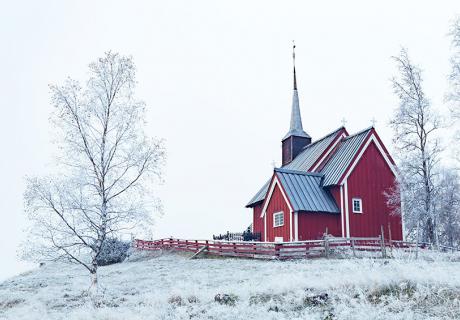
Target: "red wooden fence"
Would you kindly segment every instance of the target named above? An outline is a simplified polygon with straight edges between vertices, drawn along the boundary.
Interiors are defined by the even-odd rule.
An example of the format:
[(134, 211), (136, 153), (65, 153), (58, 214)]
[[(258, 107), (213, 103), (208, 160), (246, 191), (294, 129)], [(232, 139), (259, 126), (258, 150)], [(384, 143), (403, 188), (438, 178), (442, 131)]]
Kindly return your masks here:
[[(296, 242), (285, 242), (281, 243), (267, 242), (256, 242), (201, 240), (187, 240), (170, 238), (148, 241), (137, 239), (133, 241), (133, 247), (140, 250), (161, 250), (165, 249), (191, 252), (196, 253), (201, 249), (207, 254), (221, 256), (252, 258), (271, 259), (292, 259), (322, 257), (328, 257), (332, 254), (343, 253), (351, 254), (356, 257), (360, 252), (366, 252), (371, 255), (378, 256), (387, 257), (387, 250), (391, 250), (394, 248), (400, 248), (413, 250), (417, 245), (411, 242), (385, 240), (383, 237), (365, 238), (333, 238), (327, 237), (321, 240), (315, 240)], [(419, 244), (419, 247), (428, 248), (428, 244)], [(454, 251), (460, 250), (457, 248), (447, 248)]]
[[(186, 240), (170, 238), (148, 241), (135, 239), (133, 243), (134, 247), (141, 250), (156, 250), (167, 249), (192, 252), (196, 253), (201, 249), (211, 255), (252, 258), (273, 259), (290, 259), (316, 257), (329, 257), (330, 253), (352, 252), (355, 257), (358, 252), (369, 252), (386, 257), (386, 249), (392, 245), (380, 237), (372, 238), (327, 238), (320, 240), (316, 240), (297, 242), (286, 242), (282, 243), (266, 242), (241, 242), (205, 240)], [(399, 241), (397, 247), (408, 247), (408, 245)]]

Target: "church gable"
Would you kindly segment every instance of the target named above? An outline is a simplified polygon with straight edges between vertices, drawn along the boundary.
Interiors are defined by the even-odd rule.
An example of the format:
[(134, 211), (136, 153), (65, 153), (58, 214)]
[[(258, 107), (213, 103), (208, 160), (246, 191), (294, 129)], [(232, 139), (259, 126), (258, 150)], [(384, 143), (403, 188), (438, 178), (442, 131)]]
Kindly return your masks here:
[(265, 201), (265, 204), (262, 213), (264, 221), (264, 229), (265, 241), (291, 241), (291, 237), (292, 215), (290, 205), (284, 194), (282, 188), (278, 182), (274, 179), (272, 191)]
[[(364, 151), (356, 165), (347, 177), (345, 182), (347, 186), (347, 201), (349, 216), (349, 236), (374, 236), (380, 233), (382, 227), (386, 236), (391, 235), (392, 240), (402, 240), (402, 232), (401, 217), (397, 216), (391, 214), (392, 210), (387, 204), (385, 193), (395, 186), (395, 176), (392, 169), (375, 140), (370, 140), (369, 144)], [(359, 201), (359, 210), (356, 210), (354, 202)]]
[[(371, 144), (376, 147), (380, 157), (384, 160), (392, 174), (395, 178), (397, 175), (397, 173), (393, 159), (389, 155), (385, 147), (378, 136), (374, 128), (372, 128), (367, 135), (365, 140), (362, 141), (361, 144), (354, 153), (350, 161), (343, 166), (343, 170), (341, 175), (336, 184), (342, 184), (348, 177), (353, 171), (360, 160)], [(377, 170), (377, 168), (374, 169)]]

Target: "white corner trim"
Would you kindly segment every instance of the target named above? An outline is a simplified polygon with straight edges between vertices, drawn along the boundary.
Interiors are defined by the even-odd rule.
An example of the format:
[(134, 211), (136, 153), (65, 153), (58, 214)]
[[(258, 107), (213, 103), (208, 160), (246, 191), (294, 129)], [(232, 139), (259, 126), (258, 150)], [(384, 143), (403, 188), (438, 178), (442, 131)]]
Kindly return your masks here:
[(374, 134), (372, 134), (369, 138), (365, 145), (360, 152), (350, 168), (347, 172), (342, 181), (346, 181), (363, 155), (366, 150), (372, 141), (373, 142), (374, 142), (385, 161), (396, 178), (397, 176), (398, 178), (398, 174), (390, 160), (388, 158), (381, 145), (378, 141)]
[(346, 235), (348, 239), (350, 236), (350, 232), (349, 213), (349, 209), (348, 192), (347, 181), (346, 179), (344, 183), (345, 203), (345, 211), (346, 229)]
[(298, 241), (298, 212), (295, 212), (294, 215), (294, 230), (295, 228), (294, 237), (294, 241)]
[(345, 133), (342, 133), (338, 139), (336, 139), (335, 143), (330, 147), (326, 153), (315, 166), (311, 171), (315, 172), (322, 163), (332, 151), (336, 146), (342, 139), (342, 138), (346, 137)]
[(341, 185), (340, 188), (340, 207), (341, 223), (342, 237), (345, 237), (344, 217), (344, 206), (343, 208), (344, 202), (344, 198), (343, 185)]
[(289, 238), (290, 240), (288, 241), (293, 241), (293, 223), (292, 219), (293, 213), (292, 211), (289, 211), (289, 215), (290, 231)]
[(404, 199), (401, 191), (400, 194), (400, 202), (401, 218), (402, 236), (403, 241), (406, 241), (406, 233), (404, 219)]
[(267, 227), (266, 220), (266, 216), (263, 216), (264, 222), (264, 242), (267, 242)]
[(266, 210), (271, 199), (274, 189), (276, 185), (279, 185), (279, 188), (283, 196), (283, 197), (289, 208), (290, 212), (293, 212), (293, 210), (288, 199), (285, 194), (283, 189), (276, 175), (275, 175), (269, 192), (266, 197), (264, 206), (262, 210), (261, 215), (260, 217), (264, 217), (266, 212)]

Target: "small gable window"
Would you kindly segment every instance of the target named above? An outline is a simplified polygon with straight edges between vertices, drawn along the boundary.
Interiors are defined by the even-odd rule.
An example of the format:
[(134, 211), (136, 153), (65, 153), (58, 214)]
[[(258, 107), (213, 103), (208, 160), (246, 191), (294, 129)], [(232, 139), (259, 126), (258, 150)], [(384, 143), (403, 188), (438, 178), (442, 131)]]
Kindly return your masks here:
[(275, 227), (279, 227), (284, 225), (284, 213), (282, 212), (277, 212), (273, 214), (273, 226)]
[(362, 213), (362, 199), (360, 198), (354, 198), (352, 199), (353, 213)]

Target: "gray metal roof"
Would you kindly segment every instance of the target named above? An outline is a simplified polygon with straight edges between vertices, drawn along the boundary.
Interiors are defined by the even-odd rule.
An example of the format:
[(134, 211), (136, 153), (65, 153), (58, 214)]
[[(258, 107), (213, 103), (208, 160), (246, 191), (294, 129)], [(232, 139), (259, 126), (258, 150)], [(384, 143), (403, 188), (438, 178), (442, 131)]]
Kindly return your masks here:
[[(344, 127), (340, 127), (322, 138), (307, 146), (302, 150), (300, 154), (296, 156), (292, 162), (291, 162), (282, 168), (284, 169), (303, 171), (307, 171), (314, 164), (327, 148), (336, 138), (337, 136)], [(245, 207), (251, 207), (255, 204), (265, 199), (265, 196), (268, 191), (269, 179), (263, 186), (253, 197)]]
[(251, 207), (255, 204), (259, 202), (264, 200), (266, 195), (268, 191), (269, 186), (271, 179), (269, 179), (263, 186), (253, 197), (248, 203), (246, 206), (247, 207)]
[(320, 172), (324, 174), (323, 186), (329, 186), (338, 184), (340, 179), (350, 164), (350, 163), (364, 141), (368, 134), (372, 129), (372, 127), (347, 137), (342, 140), (337, 150), (328, 161)]
[(307, 171), (318, 159), (328, 147), (336, 138), (339, 133), (344, 127), (341, 127), (326, 136), (305, 147), (293, 160), (293, 161), (283, 167), (283, 168), (287, 169), (303, 171)]
[(293, 211), (323, 212), (330, 213), (338, 213), (340, 212), (333, 197), (327, 189), (323, 188), (321, 183), (323, 178), (323, 174), (302, 172), (283, 169), (275, 169), (276, 174), (286, 193), (293, 207)]
[(290, 128), (287, 134), (286, 134), (282, 140), (284, 140), (291, 136), (297, 136), (310, 138), (310, 137), (303, 129), (300, 111), (298, 93), (296, 89), (294, 89), (293, 94), (292, 104), (291, 111), (291, 115)]

